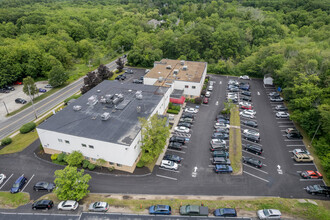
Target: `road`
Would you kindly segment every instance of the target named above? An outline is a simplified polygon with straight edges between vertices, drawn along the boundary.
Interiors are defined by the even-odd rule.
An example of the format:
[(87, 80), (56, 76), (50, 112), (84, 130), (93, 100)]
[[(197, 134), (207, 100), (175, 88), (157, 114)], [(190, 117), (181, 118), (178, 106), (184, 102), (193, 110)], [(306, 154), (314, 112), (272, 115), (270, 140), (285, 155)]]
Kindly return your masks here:
[[(71, 96), (79, 91), (83, 84), (83, 77), (74, 82), (48, 97), (36, 103), (35, 102), (35, 106), (37, 117), (47, 112), (57, 106), (67, 98)], [(20, 128), (24, 124), (34, 120), (35, 117), (32, 105), (26, 109), (8, 118), (4, 121), (0, 122), (0, 140), (14, 132)], [(116, 66), (115, 61), (113, 61), (106, 65), (111, 71), (115, 70), (117, 65)]]

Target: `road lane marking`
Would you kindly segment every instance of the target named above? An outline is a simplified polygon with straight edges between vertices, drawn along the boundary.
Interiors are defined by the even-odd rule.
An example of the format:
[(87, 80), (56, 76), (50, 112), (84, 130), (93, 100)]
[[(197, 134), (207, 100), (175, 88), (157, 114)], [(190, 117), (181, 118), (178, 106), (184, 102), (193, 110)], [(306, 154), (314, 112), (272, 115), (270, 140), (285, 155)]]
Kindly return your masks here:
[(302, 142), (302, 140), (301, 139), (297, 140), (290, 140), (286, 139), (283, 141), (290, 142)]
[(219, 84), (220, 86), (222, 83), (222, 81), (220, 81)]
[(260, 156), (256, 154), (254, 154), (245, 150), (241, 150), (244, 152), (258, 157), (263, 159), (267, 159), (264, 157)]
[(289, 128), (293, 126), (294, 125), (281, 125), (278, 127), (288, 127)]
[(160, 175), (157, 174), (156, 176), (169, 179), (173, 180), (177, 180), (177, 178), (170, 177), (166, 176)]
[(254, 145), (262, 146), (262, 145), (251, 141), (247, 140), (244, 138), (242, 138), (242, 141), (247, 141), (249, 143), (256, 144)]
[(33, 178), (35, 175), (33, 174), (31, 178), (29, 180), (25, 185), (21, 192), (23, 192), (27, 186)]
[(300, 181), (324, 181), (321, 179), (300, 179)]
[(185, 152), (184, 151), (180, 151), (171, 149), (167, 149), (167, 151), (178, 152), (176, 153), (181, 153), (185, 154)]
[(245, 173), (249, 175), (264, 181), (266, 182), (270, 182), (267, 180), (252, 174), (245, 171), (242, 172)]
[(179, 171), (173, 170), (160, 167), (159, 168), (159, 169), (173, 172), (177, 173), (181, 172)]
[(293, 165), (300, 166), (307, 166), (305, 165), (310, 166), (315, 166), (314, 163), (311, 163), (307, 164), (309, 163), (302, 164), (304, 163), (300, 164), (296, 164), (296, 163)]
[(258, 90), (257, 94), (260, 95), (260, 92)]
[(245, 164), (244, 162), (243, 165), (251, 168), (264, 173), (267, 174), (269, 174), (267, 172), (262, 170), (258, 168), (253, 167), (253, 166)]
[(305, 147), (305, 145), (287, 145), (285, 146), (292, 147)]
[(10, 176), (10, 178), (9, 176), (5, 182), (4, 182), (0, 188), (1, 190), (2, 188), (9, 180), (13, 175), (12, 173)]
[(289, 123), (293, 124), (293, 122), (291, 121), (277, 121), (277, 123), (284, 124), (288, 124)]

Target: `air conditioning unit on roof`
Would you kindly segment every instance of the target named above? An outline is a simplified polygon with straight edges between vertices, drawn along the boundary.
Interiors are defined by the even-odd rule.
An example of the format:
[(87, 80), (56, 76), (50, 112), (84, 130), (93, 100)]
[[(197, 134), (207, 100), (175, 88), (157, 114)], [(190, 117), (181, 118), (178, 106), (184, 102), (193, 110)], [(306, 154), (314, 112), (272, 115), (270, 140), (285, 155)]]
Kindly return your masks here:
[(173, 74), (178, 74), (179, 70), (178, 69), (174, 69)]

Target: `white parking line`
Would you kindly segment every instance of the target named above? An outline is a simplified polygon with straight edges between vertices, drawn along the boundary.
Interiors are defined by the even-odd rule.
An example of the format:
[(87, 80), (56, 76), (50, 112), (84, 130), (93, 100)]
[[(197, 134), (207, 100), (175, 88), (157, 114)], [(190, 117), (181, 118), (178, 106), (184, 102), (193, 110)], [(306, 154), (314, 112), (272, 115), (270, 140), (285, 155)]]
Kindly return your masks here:
[(251, 141), (247, 140), (243, 138), (242, 137), (242, 141), (246, 141), (246, 142), (254, 144), (259, 146), (263, 146), (262, 145)]
[(179, 173), (180, 171), (173, 170), (160, 167), (159, 168), (159, 169), (168, 171), (172, 172)]
[(259, 131), (259, 129), (249, 126), (242, 124), (241, 125), (241, 126), (246, 127), (247, 129), (256, 130), (254, 131)]
[(9, 180), (13, 175), (12, 173), (2, 185), (0, 188), (1, 190), (2, 188)]
[(35, 175), (33, 174), (31, 178), (29, 180), (25, 185), (21, 192), (25, 191), (24, 190), (33, 178)]
[(214, 165), (208, 165), (208, 167), (213, 168), (216, 166)]
[(185, 154), (185, 152), (184, 151), (180, 151), (171, 149), (167, 149), (167, 151), (178, 152), (176, 153), (181, 153)]
[(304, 147), (306, 145), (285, 145), (288, 147)]
[(288, 136), (285, 134), (283, 135), (281, 136)]
[(243, 163), (243, 165), (251, 168), (264, 173), (267, 174), (269, 174), (267, 172), (262, 170), (258, 168), (256, 168), (254, 167)]
[(307, 166), (305, 165), (310, 166), (315, 166), (315, 164), (313, 163), (307, 163), (303, 164), (305, 163), (300, 164), (296, 164), (296, 163), (293, 165), (302, 166)]
[(267, 180), (252, 174), (245, 171), (242, 172), (245, 173), (259, 179), (265, 181), (266, 182), (270, 182)]
[(264, 157), (260, 156), (256, 154), (254, 154), (245, 150), (241, 150), (244, 152), (258, 157), (263, 159), (267, 159)]
[(222, 83), (222, 81), (219, 81), (219, 85), (223, 84)]
[(324, 181), (321, 179), (300, 179), (300, 181)]
[(258, 90), (257, 94), (260, 95), (260, 92)]
[[(284, 120), (282, 119), (288, 120), (288, 118), (280, 118), (276, 117), (277, 120)], [(290, 122), (291, 122), (291, 121), (290, 120)]]
[(156, 176), (169, 179), (173, 180), (177, 180), (177, 178), (170, 177), (166, 176), (160, 175), (157, 174)]
[(285, 130), (279, 130), (282, 131), (287, 131)]
[(268, 166), (265, 164), (263, 164), (263, 166)]
[[(288, 123), (293, 124), (293, 122), (291, 121), (279, 121), (276, 123), (285, 124), (290, 124)], [(292, 124), (292, 126), (293, 126), (293, 125)]]
[(281, 125), (278, 127), (289, 127), (287, 128), (294, 126), (292, 125)]
[(290, 142), (303, 142), (301, 141), (303, 140), (299, 139), (294, 140), (286, 139), (283, 141)]

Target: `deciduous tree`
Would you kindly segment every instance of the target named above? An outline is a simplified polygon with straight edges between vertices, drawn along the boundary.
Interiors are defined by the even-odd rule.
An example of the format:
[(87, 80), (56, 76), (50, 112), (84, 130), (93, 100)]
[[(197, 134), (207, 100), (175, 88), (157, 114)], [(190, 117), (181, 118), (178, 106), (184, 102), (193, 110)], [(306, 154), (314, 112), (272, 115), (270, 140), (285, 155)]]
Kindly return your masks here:
[(26, 95), (30, 95), (33, 97), (30, 99), (33, 99), (34, 95), (38, 93), (38, 91), (34, 81), (29, 75), (28, 77), (24, 78), (23, 81), (23, 91)]

